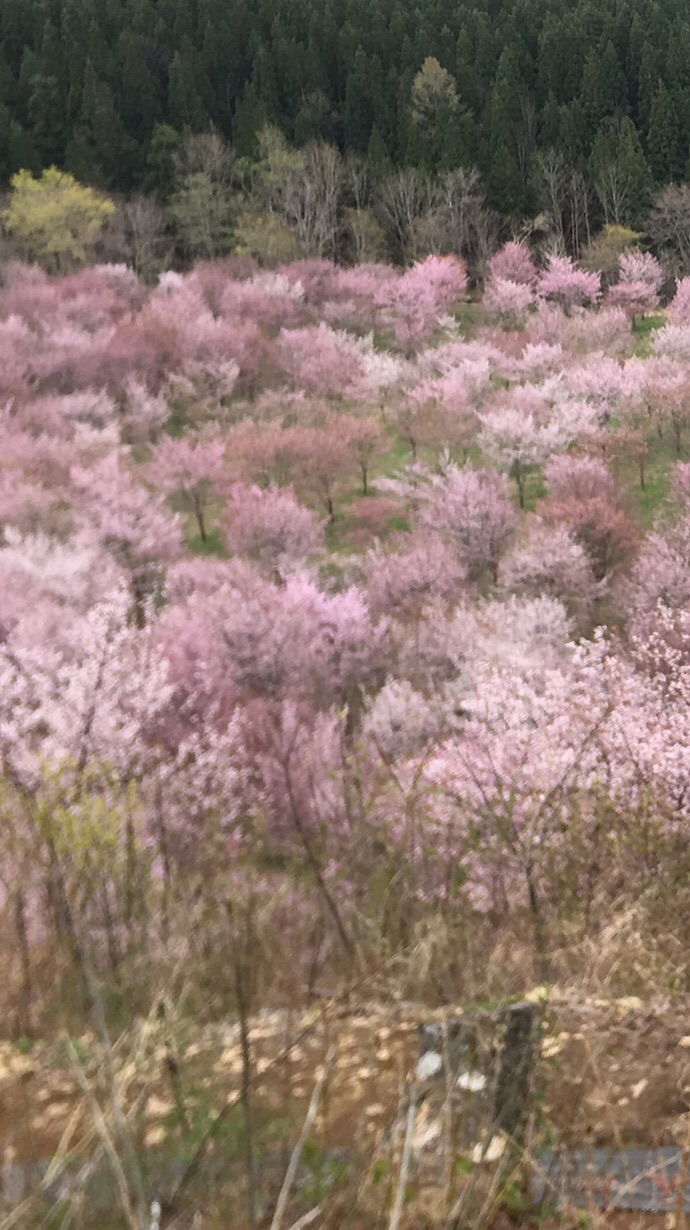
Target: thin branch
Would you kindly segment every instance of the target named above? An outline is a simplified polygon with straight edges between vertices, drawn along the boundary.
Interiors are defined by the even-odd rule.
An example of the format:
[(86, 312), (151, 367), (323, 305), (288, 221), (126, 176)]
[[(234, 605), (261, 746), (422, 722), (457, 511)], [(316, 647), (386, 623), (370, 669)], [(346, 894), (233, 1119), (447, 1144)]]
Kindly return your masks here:
[(412, 1139), (416, 1114), (418, 1090), (417, 1081), (413, 1081), (410, 1092), (410, 1100), (407, 1115), (405, 1135), (398, 1181), (394, 1203), (389, 1223), (388, 1230), (398, 1230), (403, 1210), (412, 1153)]
[(305, 1119), (298, 1140), (292, 1153), (278, 1199), (271, 1225), (270, 1230), (280, 1230), (285, 1212), (305, 1145), (307, 1140), (317, 1112), (326, 1078), (335, 1053), (334, 1048), (330, 1048), (326, 1057), (321, 1075), (314, 1088)]
[(306, 1230), (306, 1228), (314, 1222), (321, 1212), (321, 1206), (319, 1205), (298, 1219), (288, 1230)]

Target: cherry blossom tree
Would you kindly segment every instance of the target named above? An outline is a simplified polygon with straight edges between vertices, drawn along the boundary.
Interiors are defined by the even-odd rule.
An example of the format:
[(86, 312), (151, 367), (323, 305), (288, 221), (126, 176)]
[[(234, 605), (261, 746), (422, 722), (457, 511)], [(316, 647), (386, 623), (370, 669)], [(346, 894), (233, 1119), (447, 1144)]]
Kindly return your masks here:
[(362, 495), (366, 497), (369, 492), (369, 477), (372, 461), (385, 450), (385, 438), (380, 424), (370, 418), (342, 414), (332, 417), (329, 421), (329, 427), (332, 432), (341, 436), (359, 468), (362, 486)]
[(283, 578), (289, 573), (299, 570), (323, 548), (323, 530), (311, 511), (301, 505), (289, 489), (247, 487), (239, 484), (229, 487), (226, 508), (226, 541), (229, 552), (254, 562), (266, 576)]
[(626, 252), (621, 255), (619, 263), (620, 271), (619, 280), (608, 291), (606, 301), (608, 305), (623, 307), (634, 317), (648, 312), (658, 305), (661, 288), (664, 280), (664, 272), (656, 258), (649, 253), (635, 252)]
[(324, 509), (330, 523), (335, 519), (335, 500), (338, 492), (352, 469), (353, 463), (352, 451), (347, 438), (339, 429), (336, 416), (323, 427), (299, 427), (284, 429), (290, 437), (289, 445), (299, 474), (297, 482), (298, 489)]
[(117, 453), (113, 452), (89, 468), (73, 467), (71, 478), (84, 524), (90, 527), (103, 548), (109, 551), (129, 577), (138, 625), (145, 623), (147, 603), (159, 586), (162, 566), (181, 555), (182, 544), (179, 521), (167, 513), (163, 506), (163, 496), (153, 496), (134, 479)]
[[(524, 510), (527, 479), (532, 470), (544, 463), (549, 456), (563, 448), (577, 433), (577, 417), (582, 427), (582, 416), (577, 416), (575, 404), (571, 403), (573, 414), (567, 416), (562, 405), (560, 414), (540, 417), (538, 405), (534, 412), (514, 403), (489, 410), (479, 416), (481, 425), (479, 443), (486, 457), (516, 481), (520, 506)], [(589, 425), (591, 417), (584, 413), (584, 425)]]
[(415, 264), (383, 291), (381, 306), (385, 309), (384, 317), (391, 323), (396, 340), (407, 355), (412, 355), (419, 346), (430, 337), (437, 325), (441, 314), (448, 311), (464, 294), (467, 286), (467, 275), (463, 263), (454, 257), (429, 256)]
[(521, 242), (509, 241), (500, 248), (488, 261), (489, 282), (503, 281), (525, 286), (534, 290), (539, 276), (538, 271), (526, 246)]
[(207, 523), (208, 509), (218, 497), (219, 485), (226, 471), (225, 458), (225, 441), (211, 436), (205, 438), (199, 433), (195, 439), (188, 436), (178, 438), (164, 437), (155, 448), (147, 468), (149, 480), (154, 488), (169, 496), (179, 497), (182, 506), (190, 511), (195, 518), (201, 541), (208, 542)]
[(681, 363), (687, 363), (690, 353), (690, 326), (680, 323), (668, 323), (654, 333), (653, 347), (655, 355), (666, 357)]
[(418, 450), (422, 447), (433, 450), (437, 453), (459, 456), (464, 460), (477, 432), (477, 417), (465, 394), (460, 381), (447, 377), (428, 381), (411, 389), (399, 401), (394, 414), (394, 420), (398, 437), (408, 445), (413, 463), (418, 459)]
[(483, 300), (483, 305), (487, 312), (498, 317), (504, 327), (517, 328), (523, 323), (529, 309), (535, 300), (535, 292), (528, 284), (511, 281), (501, 278), (492, 278), (487, 285)]
[(402, 540), (394, 551), (384, 551), (380, 545), (370, 551), (365, 561), (366, 591), (370, 608), (376, 617), (395, 613), (397, 618), (419, 618), (426, 604), (436, 601), (455, 602), (465, 591), (467, 580), (467, 569), (452, 544), (443, 540), (440, 536), (423, 532), (413, 535), (410, 541)]
[(438, 532), (457, 549), (470, 577), (478, 577), (485, 568), (495, 577), (500, 557), (514, 530), (517, 518), (505, 480), (494, 471), (450, 466), (443, 475), (430, 477), (429, 481), (421, 490), (420, 523)]
[(319, 325), (281, 331), (279, 342), (285, 368), (297, 386), (325, 396), (338, 397), (347, 396), (348, 392), (361, 377), (361, 365), (357, 345), (348, 333), (335, 331), (322, 321)]
[(543, 298), (561, 305), (567, 314), (576, 306), (597, 302), (601, 294), (601, 279), (599, 274), (578, 269), (569, 257), (561, 256), (550, 256), (546, 268), (539, 276), (537, 287), (539, 295)]
[(581, 629), (588, 629), (597, 589), (591, 563), (583, 546), (563, 524), (550, 525), (538, 520), (531, 523), (528, 532), (518, 540), (500, 562), (498, 572), (499, 588), (518, 594), (536, 597), (545, 594), (562, 601)]
[(670, 321), (675, 324), (690, 324), (690, 277), (684, 277), (677, 281), (674, 298), (669, 305), (667, 314)]
[(638, 542), (639, 534), (636, 525), (618, 502), (614, 481), (606, 466), (596, 458), (564, 456), (553, 457), (544, 470), (549, 496), (540, 503), (539, 510), (544, 519), (564, 525), (588, 553), (595, 576), (599, 581), (628, 559)]

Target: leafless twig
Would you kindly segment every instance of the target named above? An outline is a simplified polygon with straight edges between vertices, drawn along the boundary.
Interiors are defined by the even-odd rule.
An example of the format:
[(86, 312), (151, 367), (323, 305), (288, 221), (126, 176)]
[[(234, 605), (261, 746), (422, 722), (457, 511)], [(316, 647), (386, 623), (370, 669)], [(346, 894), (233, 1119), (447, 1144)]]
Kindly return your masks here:
[(317, 1112), (326, 1078), (335, 1053), (334, 1048), (330, 1048), (327, 1054), (321, 1074), (314, 1088), (305, 1119), (298, 1139), (290, 1159), (278, 1199), (271, 1225), (270, 1230), (280, 1230), (288, 1201), (306, 1142)]

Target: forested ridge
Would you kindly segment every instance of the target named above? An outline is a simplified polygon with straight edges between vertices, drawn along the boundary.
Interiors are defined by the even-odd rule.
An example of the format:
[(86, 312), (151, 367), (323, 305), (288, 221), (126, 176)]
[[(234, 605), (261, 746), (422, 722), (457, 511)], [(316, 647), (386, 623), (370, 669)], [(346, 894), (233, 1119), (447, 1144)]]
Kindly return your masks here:
[[(5, 182), (20, 168), (64, 167), (83, 180), (111, 191), (166, 191), (166, 161), (179, 133), (217, 130), (240, 155), (254, 156), (257, 133), (266, 122), (278, 125), (292, 144), (317, 139), (369, 156), (373, 164), (412, 165), (433, 172), (475, 165), (484, 179), (489, 204), (505, 215), (531, 216), (544, 207), (546, 194), (538, 155), (555, 150), (567, 166), (582, 172), (592, 192), (612, 162), (634, 167), (635, 190), (621, 209), (605, 204), (606, 220), (637, 225), (654, 186), (684, 178), (690, 147), (690, 14), (681, 0), (652, 5), (644, 0), (475, 0), (471, 3), (425, 0), (413, 6), (394, 0), (326, 0), (50, 0), (4, 0), (0, 12), (0, 178)], [(425, 62), (436, 61), (445, 72), (432, 77), (426, 97), (414, 104), (414, 82)]]

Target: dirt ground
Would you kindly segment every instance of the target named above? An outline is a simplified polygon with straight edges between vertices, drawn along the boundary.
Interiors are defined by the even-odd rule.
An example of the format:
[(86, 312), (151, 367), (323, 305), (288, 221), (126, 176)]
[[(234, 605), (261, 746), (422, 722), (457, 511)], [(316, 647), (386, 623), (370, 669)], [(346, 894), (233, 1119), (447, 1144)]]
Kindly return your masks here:
[[(220, 1111), (231, 1120), (240, 1094), (242, 1055), (239, 1026), (219, 1024), (196, 1029), (186, 1021), (146, 1021), (116, 1043), (113, 1072), (108, 1072), (99, 1046), (90, 1034), (75, 1040), (71, 1058), (64, 1038), (35, 1044), (30, 1050), (0, 1042), (0, 1156), (5, 1162), (30, 1163), (95, 1139), (93, 1115), (81, 1086), (85, 1081), (106, 1106), (110, 1078), (115, 1078), (125, 1110), (134, 1106), (142, 1145), (151, 1150), (166, 1146), (180, 1131), (199, 1132)], [(634, 997), (607, 1000), (580, 997), (574, 992), (530, 992), (542, 1011), (539, 1127), (553, 1144), (611, 1146), (684, 1146), (690, 1139), (690, 1013), (687, 1005), (646, 1004)], [(291, 1145), (329, 1053), (328, 1078), (315, 1126), (316, 1140), (324, 1150), (360, 1153), (375, 1158), (399, 1112), (417, 1056), (419, 1023), (456, 1016), (460, 1009), (426, 1010), (418, 1004), (323, 1003), (302, 1012), (265, 1011), (250, 1023), (258, 1127)], [(640, 1214), (618, 1214), (608, 1223), (618, 1230), (631, 1230), (650, 1221)]]

